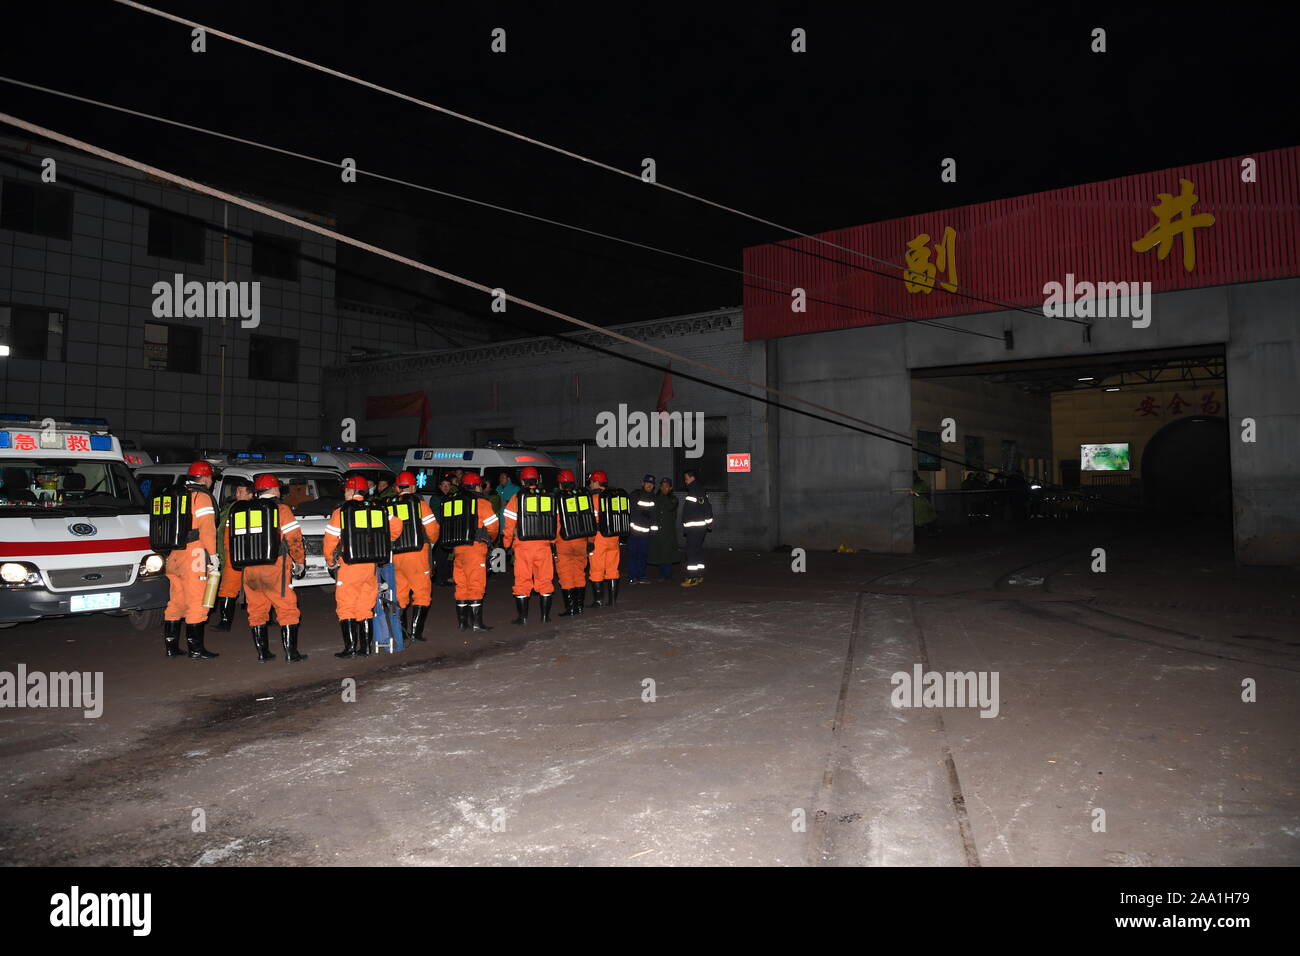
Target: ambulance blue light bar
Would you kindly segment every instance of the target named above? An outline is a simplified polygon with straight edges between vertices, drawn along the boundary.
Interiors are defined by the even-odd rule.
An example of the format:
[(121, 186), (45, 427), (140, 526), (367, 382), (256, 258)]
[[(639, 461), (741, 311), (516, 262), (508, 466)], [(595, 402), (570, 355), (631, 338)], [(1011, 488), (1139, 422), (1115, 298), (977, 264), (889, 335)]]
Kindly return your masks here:
[(338, 445), (324, 445), (321, 450), (329, 452), (365, 453), (369, 451), (367, 446)]
[(65, 420), (70, 424), (99, 426), (105, 428), (109, 427), (108, 419), (97, 417), (70, 417)]
[(92, 451), (111, 451), (113, 447), (112, 439), (110, 436), (92, 435), (89, 439), (89, 446)]
[(0, 431), (0, 449), (6, 449), (11, 447), (11, 440), (9, 432), (5, 431)]
[(0, 413), (0, 420), (22, 422), (33, 422), (32, 416), (19, 413)]
[(308, 463), (312, 461), (311, 456), (305, 453), (287, 453), (283, 455), (284, 462), (297, 462)]
[(261, 460), (265, 458), (264, 453), (239, 452), (234, 455), (235, 460)]

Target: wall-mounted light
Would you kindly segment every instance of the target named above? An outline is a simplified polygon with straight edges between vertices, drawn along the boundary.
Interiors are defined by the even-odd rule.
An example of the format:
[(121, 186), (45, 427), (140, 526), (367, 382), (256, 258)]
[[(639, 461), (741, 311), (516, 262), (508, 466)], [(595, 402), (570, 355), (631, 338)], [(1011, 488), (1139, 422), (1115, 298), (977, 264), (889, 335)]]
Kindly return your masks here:
[(1089, 376), (1081, 377), (1077, 378), (1077, 381), (1082, 382), (1093, 381), (1095, 377)]
[(10, 354), (10, 347), (7, 345), (0, 345), (0, 357), (8, 357)]
[(1116, 392), (1120, 391), (1120, 387), (1108, 387), (1103, 390), (1109, 392)]

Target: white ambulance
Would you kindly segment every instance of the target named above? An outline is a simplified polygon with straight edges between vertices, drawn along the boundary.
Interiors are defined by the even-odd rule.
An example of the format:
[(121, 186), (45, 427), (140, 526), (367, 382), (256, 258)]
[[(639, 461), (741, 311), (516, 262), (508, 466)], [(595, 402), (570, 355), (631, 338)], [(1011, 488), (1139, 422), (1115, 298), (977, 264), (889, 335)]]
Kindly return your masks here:
[(101, 612), (128, 617), (140, 629), (158, 627), (169, 596), (163, 557), (150, 549), (145, 500), (123, 456), (119, 442), (103, 419), (75, 418), (60, 421), (0, 413), (0, 628), (49, 617)]

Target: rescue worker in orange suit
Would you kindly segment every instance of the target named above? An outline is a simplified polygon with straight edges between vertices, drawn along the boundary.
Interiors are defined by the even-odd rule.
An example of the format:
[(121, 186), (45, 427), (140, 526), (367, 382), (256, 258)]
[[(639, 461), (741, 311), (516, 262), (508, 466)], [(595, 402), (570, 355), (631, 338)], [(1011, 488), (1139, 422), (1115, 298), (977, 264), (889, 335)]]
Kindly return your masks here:
[(220, 510), (218, 520), (218, 551), (221, 558), (221, 576), (215, 609), (218, 619), (213, 628), (217, 631), (229, 631), (232, 627), (238, 597), (241, 590), (243, 573), (230, 565), (230, 540), (229, 515), (231, 507), (235, 502), (251, 500), (253, 496), (253, 485), (244, 478), (227, 477), (223, 484), (223, 495), (226, 487), (231, 487), (232, 495), (228, 503)]
[[(411, 471), (402, 471), (395, 479), (396, 495), (387, 501), (391, 514), (397, 504), (409, 504), (411, 520), (417, 522), (416, 539), (422, 543), (417, 550), (393, 554), (393, 562), (399, 606), (403, 609), (403, 629), (407, 640), (425, 641), (423, 632), (431, 601), (431, 546), (429, 542), (429, 532), (437, 527), (436, 519), (428, 503), (416, 493), (416, 477)], [(405, 537), (407, 525), (403, 522)]]
[[(369, 655), (373, 637), (373, 615), (378, 596), (378, 580), (375, 562), (348, 563), (341, 561), (342, 508), (334, 509), (326, 526), (323, 549), (323, 556), (327, 566), (336, 571), (336, 609), (344, 644), (344, 650), (335, 654), (338, 659)], [(345, 481), (345, 491), (350, 501), (365, 501), (370, 484), (363, 475), (353, 475)], [(402, 522), (393, 515), (387, 521), (390, 540), (395, 540), (401, 535)]]
[(504, 506), (503, 545), (514, 550), (514, 586), (513, 593), (518, 615), (512, 624), (523, 626), (527, 624), (528, 609), (531, 593), (535, 590), (539, 597), (540, 619), (542, 623), (549, 623), (554, 589), (554, 563), (552, 553), (553, 542), (558, 531), (558, 514), (554, 496), (550, 496), (550, 509), (535, 511), (528, 521), (546, 525), (547, 536), (531, 540), (518, 540), (515, 533), (521, 524), (522, 497), (539, 494), (540, 472), (530, 465), (520, 472), (521, 489), (511, 496)]
[[(487, 582), (486, 564), (489, 547), (499, 533), (499, 520), (491, 503), (483, 493), (481, 478), (476, 472), (464, 472), (460, 479), (460, 491), (474, 496), (477, 516), (476, 540), (469, 544), (454, 546), (453, 575), (457, 605), (457, 621), (459, 630), (471, 629), (477, 633), (493, 630), (483, 622), (483, 604)], [(439, 524), (430, 525), (432, 540), (435, 544), (441, 530)]]
[[(557, 616), (578, 616), (583, 613), (585, 602), (587, 555), (590, 538), (583, 537), (566, 540), (557, 530), (555, 548), (558, 579), (566, 609)], [(565, 469), (558, 472), (557, 479), (560, 492), (572, 492), (575, 488), (577, 478), (571, 470)]]
[(211, 493), (214, 478), (212, 465), (205, 461), (195, 461), (188, 469), (185, 490), (189, 495), (189, 512), (191, 516), (191, 530), (186, 545), (170, 552), (166, 562), (166, 574), (170, 587), (169, 601), (164, 611), (164, 634), (167, 657), (177, 657), (183, 653), (179, 647), (181, 624), (185, 624), (186, 650), (190, 658), (196, 660), (216, 658), (218, 654), (207, 650), (204, 645), (204, 631), (210, 610), (203, 603), (208, 573), (219, 573), (216, 533), (215, 501)]
[(295, 591), (288, 579), (300, 580), (306, 573), (305, 546), (297, 518), (288, 506), (279, 502), (280, 486), (273, 474), (260, 474), (255, 478), (254, 489), (258, 498), (274, 501), (278, 506), (281, 541), (281, 552), (273, 564), (248, 566), (243, 573), (248, 619), (260, 663), (276, 659), (269, 649), (268, 629), (270, 612), (274, 608), (287, 663), (306, 660), (307, 655), (300, 654), (297, 647), (299, 623), (301, 618)]
[[(617, 598), (619, 580), (620, 536), (605, 536), (598, 532), (591, 540), (593, 545), (589, 560), (590, 569), (589, 574), (593, 595), (592, 607), (614, 606)], [(598, 512), (601, 493), (608, 486), (608, 475), (602, 470), (595, 470), (589, 476), (588, 486), (591, 491)]]

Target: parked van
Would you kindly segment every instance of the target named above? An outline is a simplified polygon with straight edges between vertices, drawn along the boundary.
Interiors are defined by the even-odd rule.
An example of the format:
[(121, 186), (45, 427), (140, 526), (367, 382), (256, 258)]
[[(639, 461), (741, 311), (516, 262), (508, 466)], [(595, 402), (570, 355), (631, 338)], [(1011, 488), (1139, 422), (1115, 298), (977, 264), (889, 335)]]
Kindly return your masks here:
[(146, 502), (124, 459), (120, 444), (103, 419), (38, 420), (26, 415), (0, 415), (0, 627), (52, 617), (102, 612), (130, 616), (132, 624), (141, 629), (159, 626), (169, 593), (163, 556), (150, 550)]
[(322, 449), (308, 452), (316, 466), (334, 469), (342, 474), (359, 473), (372, 482), (382, 477), (392, 483), (395, 477), (393, 470), (382, 458), (368, 453), (367, 448), (352, 446), (326, 446)]
[[(312, 466), (307, 453), (287, 453), (283, 454), (242, 452), (237, 453), (213, 453), (204, 458), (214, 465), (213, 493), (220, 507), (224, 507), (233, 497), (232, 477), (243, 478), (251, 484), (258, 474), (273, 473), (281, 486), (281, 502), (288, 505), (298, 519), (307, 557), (306, 576), (292, 582), (292, 586), (301, 587), (333, 584), (323, 557), (324, 532), (329, 517), (343, 499), (342, 477), (335, 469)], [(135, 470), (135, 476), (145, 497), (164, 487), (184, 483), (188, 464), (147, 466)]]

